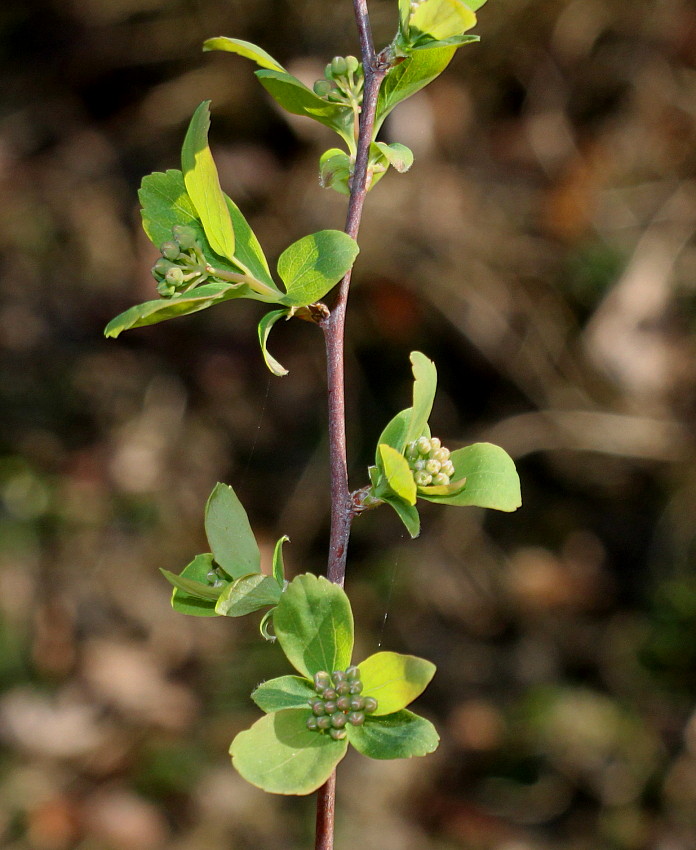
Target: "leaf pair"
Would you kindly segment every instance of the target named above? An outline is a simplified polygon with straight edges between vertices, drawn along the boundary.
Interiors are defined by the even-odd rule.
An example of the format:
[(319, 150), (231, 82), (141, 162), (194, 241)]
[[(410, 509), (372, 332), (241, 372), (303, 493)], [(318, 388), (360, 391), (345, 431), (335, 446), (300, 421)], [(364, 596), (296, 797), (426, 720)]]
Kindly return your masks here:
[(229, 749), (234, 766), (247, 781), (269, 792), (283, 794), (309, 794), (325, 782), (346, 753), (349, 744), (368, 757), (379, 759), (406, 758), (425, 755), (435, 750), (440, 739), (430, 721), (407, 710), (406, 706), (424, 690), (435, 672), (434, 664), (420, 658), (389, 652), (377, 652), (359, 665), (361, 691), (373, 701), (374, 709), (362, 719), (340, 722), (346, 736), (339, 738), (331, 737), (326, 730), (307, 728), (314, 724), (317, 712), (312, 707), (324, 685), (316, 684), (323, 676), (336, 682), (349, 667), (353, 650), (353, 616), (348, 598), (341, 588), (321, 577), (306, 574), (297, 577), (287, 586), (274, 613), (274, 628), (281, 648), (300, 675), (280, 677), (261, 683), (251, 696), (266, 714), (249, 729), (237, 735)]
[[(117, 337), (123, 330), (157, 323), (167, 319), (190, 314), (227, 300), (245, 298), (284, 305), (283, 315), (289, 317), (296, 309), (319, 301), (350, 269), (358, 253), (357, 243), (345, 233), (335, 230), (326, 230), (303, 237), (285, 249), (278, 259), (277, 272), (285, 287), (284, 292), (276, 286), (263, 251), (255, 235), (237, 205), (221, 191), (217, 170), (208, 146), (207, 137), (210, 120), (208, 100), (198, 107), (191, 121), (182, 149), (182, 171), (173, 170), (144, 177), (139, 195), (142, 206), (143, 226), (149, 238), (157, 246), (171, 245), (173, 229), (184, 227), (195, 237), (195, 257), (181, 255), (186, 267), (206, 281), (175, 295), (135, 305), (111, 321), (104, 330), (107, 337)], [(265, 333), (262, 344), (264, 356), (275, 374), (284, 374), (282, 367), (266, 355), (265, 341), (272, 322), (265, 318)]]
[[(428, 422), (434, 400), (437, 384), (437, 372), (434, 363), (419, 352), (412, 352), (410, 359), (414, 378), (412, 406), (398, 413), (386, 426), (379, 438), (374, 466), (369, 469), (371, 482), (370, 497), (390, 504), (397, 513), (412, 537), (416, 537), (421, 529), (416, 503), (417, 498), (454, 506), (477, 506), (506, 511), (515, 511), (521, 504), (519, 479), (513, 461), (502, 448), (488, 443), (478, 443), (447, 453), (451, 474), (446, 485), (418, 485), (412, 466), (406, 456), (422, 438), (431, 438)], [(431, 443), (438, 447), (430, 452), (431, 457), (439, 456), (439, 440)], [(428, 462), (424, 457), (423, 468), (427, 468)], [(426, 439), (426, 449), (431, 441)]]
[[(242, 616), (278, 603), (285, 585), (282, 546), (288, 537), (280, 538), (275, 547), (273, 558), (273, 576), (262, 575), (260, 568), (260, 553), (246, 513), (232, 487), (218, 482), (208, 499), (205, 510), (205, 528), (211, 552), (199, 555), (178, 575), (165, 570), (160, 570), (174, 588), (171, 599), (172, 607), (179, 612), (196, 616)], [(267, 620), (267, 615), (262, 623), (262, 632)]]

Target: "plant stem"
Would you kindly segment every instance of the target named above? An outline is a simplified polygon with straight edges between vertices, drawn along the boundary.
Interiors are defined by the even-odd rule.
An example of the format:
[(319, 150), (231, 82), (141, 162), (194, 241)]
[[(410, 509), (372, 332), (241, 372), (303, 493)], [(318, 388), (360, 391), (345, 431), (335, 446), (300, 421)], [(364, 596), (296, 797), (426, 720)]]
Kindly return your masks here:
[[(330, 315), (319, 324), (324, 332), (327, 360), (327, 375), (331, 513), (331, 526), (327, 574), (327, 578), (340, 586), (344, 585), (347, 550), (352, 521), (356, 511), (348, 486), (346, 442), (344, 386), (344, 329), (351, 274), (350, 269), (340, 283), (337, 301)], [(353, 0), (355, 16), (360, 39), (361, 53), (365, 79), (355, 166), (352, 179), (345, 231), (351, 238), (357, 239), (367, 189), (369, 152), (374, 130), (378, 93), (387, 69), (377, 63), (372, 38), (366, 0)], [(336, 772), (318, 791), (315, 850), (334, 850), (334, 820)]]

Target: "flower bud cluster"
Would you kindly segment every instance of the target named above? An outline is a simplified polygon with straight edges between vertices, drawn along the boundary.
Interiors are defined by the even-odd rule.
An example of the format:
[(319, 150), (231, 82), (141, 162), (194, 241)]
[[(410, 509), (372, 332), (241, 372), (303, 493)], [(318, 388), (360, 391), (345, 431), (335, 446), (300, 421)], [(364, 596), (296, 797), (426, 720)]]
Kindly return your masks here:
[(170, 298), (176, 294), (187, 291), (205, 281), (211, 276), (195, 230), (185, 225), (175, 225), (172, 229), (172, 239), (165, 242), (160, 246), (161, 257), (152, 268), (152, 273), (157, 283), (157, 291), (163, 298)]
[(221, 568), (216, 566), (209, 570), (206, 576), (208, 584), (213, 588), (221, 588), (225, 586), (229, 583), (225, 578)]
[(450, 458), (450, 451), (442, 445), (438, 437), (422, 437), (408, 444), (405, 450), (405, 456), (413, 475), (416, 485), (420, 487), (449, 485), (455, 472), (454, 466)]
[(364, 724), (366, 714), (371, 714), (378, 708), (377, 699), (362, 696), (363, 685), (361, 681), (359, 667), (351, 666), (344, 671), (339, 670), (332, 673), (321, 671), (314, 675), (314, 686), (317, 695), (308, 700), (312, 713), (305, 724), (310, 731), (327, 732), (335, 740), (343, 740), (346, 736), (346, 724), (358, 726)]
[(326, 65), (323, 78), (316, 81), (313, 88), (315, 93), (324, 100), (351, 106), (361, 103), (364, 80), (362, 67), (355, 56), (350, 55), (345, 57), (336, 56)]

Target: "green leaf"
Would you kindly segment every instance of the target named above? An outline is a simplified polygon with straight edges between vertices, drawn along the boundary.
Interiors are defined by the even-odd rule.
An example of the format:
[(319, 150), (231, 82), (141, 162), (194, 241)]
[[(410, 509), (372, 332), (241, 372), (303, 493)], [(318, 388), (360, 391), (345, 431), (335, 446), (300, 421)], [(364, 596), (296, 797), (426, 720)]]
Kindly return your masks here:
[(477, 443), (452, 452), (450, 458), (455, 468), (454, 480), (466, 478), (465, 488), (453, 496), (429, 496), (421, 493), (422, 497), (432, 502), (458, 506), (477, 506), (510, 512), (515, 510), (521, 505), (520, 484), (518, 475), (513, 461), (503, 449), (489, 443)]
[(415, 351), (410, 354), (414, 379), (413, 392), (413, 400), (411, 418), (405, 437), (404, 447), (408, 443), (418, 439), (423, 434), (431, 412), (437, 386), (437, 371), (433, 362), (420, 352)]
[(235, 238), (229, 210), (220, 185), (217, 169), (208, 146), (208, 132), (210, 124), (210, 101), (203, 101), (195, 111), (190, 123), (182, 148), (182, 170), (187, 191), (202, 223), (208, 241), (215, 252), (229, 259), (234, 258), (235, 246)]
[(167, 570), (160, 568), (160, 571), (173, 587), (183, 591), (188, 595), (200, 599), (208, 601), (217, 601), (223, 591), (222, 587), (215, 588), (209, 583), (191, 579), (184, 576), (179, 576)]
[(282, 300), (285, 304), (299, 307), (314, 303), (320, 299), (338, 282), (352, 266), (359, 251), (356, 241), (345, 233), (337, 230), (325, 230), (304, 237), (290, 245), (281, 255), (278, 261), (278, 273), (286, 286), (287, 294)]
[(290, 539), (286, 534), (277, 540), (274, 550), (272, 560), (272, 570), (273, 576), (282, 591), (285, 587), (285, 573), (282, 550), (283, 545), (285, 542), (289, 542)]
[(217, 563), (234, 579), (260, 572), (260, 553), (246, 513), (232, 487), (218, 482), (208, 499), (205, 510), (205, 528), (208, 540)]
[(398, 6), (399, 10), (399, 32), (403, 40), (408, 41), (408, 24), (411, 13), (411, 0), (399, 0)]
[(432, 723), (424, 718), (407, 710), (383, 717), (366, 717), (364, 725), (347, 727), (349, 741), (361, 754), (374, 759), (384, 759), (407, 758), (426, 755), (433, 752), (439, 744), (439, 737)]
[(272, 373), (277, 376), (283, 376), (288, 374), (288, 370), (279, 363), (267, 350), (267, 339), (274, 324), (280, 319), (289, 316), (289, 309), (281, 309), (266, 314), (259, 323), (258, 328), (258, 336), (264, 360), (267, 366)]
[(260, 67), (285, 73), (285, 69), (273, 57), (260, 47), (252, 43), (239, 39), (220, 36), (208, 39), (203, 43), (203, 51), (212, 51), (219, 50), (237, 54), (256, 62)]
[(405, 145), (398, 143), (387, 144), (383, 142), (376, 142), (375, 145), (385, 157), (391, 166), (395, 168), (397, 172), (403, 173), (409, 170), (413, 163), (414, 159), (413, 152)]
[(291, 74), (270, 70), (262, 70), (254, 72), (261, 83), (271, 96), (287, 111), (294, 114), (311, 118), (334, 130), (351, 146), (355, 145), (353, 125), (354, 121), (353, 110), (349, 107), (325, 101)]
[(316, 698), (317, 694), (310, 682), (306, 679), (295, 676), (288, 675), (269, 680), (260, 684), (252, 693), (251, 697), (260, 709), (267, 713), (293, 708), (298, 709), (307, 709), (309, 699)]
[(380, 89), (378, 100), (374, 138), (386, 117), (398, 103), (411, 96), (426, 86), (441, 74), (445, 69), (454, 55), (457, 47), (445, 47), (436, 49), (415, 51), (410, 57), (389, 71)]
[(398, 496), (411, 505), (416, 505), (416, 486), (412, 472), (404, 456), (387, 444), (379, 444), (378, 449), (380, 454), (381, 466), (390, 488)]
[(289, 660), (300, 673), (310, 679), (321, 670), (329, 672), (349, 666), (353, 647), (353, 617), (349, 601), (343, 589), (322, 577), (305, 574), (295, 577), (282, 595), (274, 616), (274, 629), (281, 646)]
[(409, 39), (412, 45), (418, 43), (419, 38), (426, 36), (431, 40), (440, 40), (460, 36), (474, 26), (477, 21), (476, 16), (469, 6), (460, 0), (423, 0), (411, 14), (409, 21)]
[(235, 237), (235, 256), (231, 262), (235, 265), (238, 260), (252, 273), (254, 277), (272, 287), (277, 289), (270, 272), (267, 260), (258, 240), (245, 218), (235, 203), (226, 194), (224, 196), (232, 224)]
[(290, 709), (265, 715), (249, 729), (237, 735), (230, 748), (233, 765), (248, 782), (270, 793), (305, 795), (311, 793), (324, 784), (346, 752), (348, 740), (335, 741), (330, 736), (307, 730), (305, 724), (310, 714), (309, 710)]
[(435, 665), (429, 661), (415, 656), (384, 651), (373, 654), (359, 664), (360, 676), (363, 686), (363, 695), (376, 698), (379, 706), (372, 716), (378, 716), (391, 714), (406, 707), (423, 692), (431, 680), (436, 670)]
[(199, 286), (186, 293), (167, 299), (159, 299), (145, 302), (132, 307), (117, 316), (108, 323), (104, 331), (104, 336), (115, 338), (124, 330), (156, 324), (166, 320), (191, 314), (207, 308), (216, 303), (240, 297), (254, 297), (248, 287), (225, 283), (211, 283)]
[(172, 226), (179, 225), (193, 227), (202, 238), (203, 234), (202, 226), (185, 186), (182, 172), (178, 170), (169, 170), (165, 172), (155, 172), (143, 178), (138, 194), (142, 209), (141, 211), (143, 227), (150, 240), (158, 247), (165, 242), (172, 239)]
[(257, 573), (241, 577), (227, 586), (219, 597), (215, 609), (217, 614), (225, 616), (236, 617), (248, 614), (270, 605), (275, 605), (280, 598), (281, 590), (274, 578)]
[(461, 35), (439, 40), (433, 40), (424, 35), (416, 44), (411, 45), (410, 50), (416, 51), (425, 50), (430, 50), (443, 47), (448, 47), (452, 46), (458, 48), (466, 44), (480, 42), (480, 37), (476, 35)]
[(342, 194), (350, 195), (349, 181), (352, 173), (353, 162), (348, 154), (337, 148), (331, 148), (323, 153), (320, 159), (320, 185), (324, 188), (332, 188)]
[[(189, 595), (176, 587), (172, 592), (171, 603), (173, 609), (181, 613), (196, 616), (217, 616), (215, 610), (215, 601), (202, 599)], [(212, 554), (206, 553), (197, 556), (182, 572), (178, 577), (201, 583), (206, 582), (208, 574), (215, 566)]]
[[(381, 459), (379, 455), (379, 444), (383, 443), (390, 446), (400, 453), (403, 453), (406, 445), (406, 437), (413, 412), (411, 407), (401, 411), (393, 417), (385, 427), (378, 440), (378, 446), (376, 450), (376, 464), (381, 465)], [(423, 432), (428, 436), (427, 429)]]
[(420, 535), (420, 520), (418, 511), (415, 505), (406, 504), (405, 502), (397, 497), (392, 497), (388, 495), (381, 495), (383, 501), (391, 506), (397, 514), (405, 526), (410, 536), (414, 539)]
[(485, 4), (488, 0), (462, 0), (471, 10), (475, 12)]

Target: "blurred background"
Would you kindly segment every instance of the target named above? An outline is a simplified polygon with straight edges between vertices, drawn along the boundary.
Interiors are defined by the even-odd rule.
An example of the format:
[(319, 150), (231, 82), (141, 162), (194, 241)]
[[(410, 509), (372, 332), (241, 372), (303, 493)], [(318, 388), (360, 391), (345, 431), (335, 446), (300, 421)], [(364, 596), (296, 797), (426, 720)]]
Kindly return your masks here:
[[(351, 485), (363, 487), (380, 428), (410, 401), (409, 351), (418, 348), (436, 360), (441, 378), (432, 429), (451, 448), (481, 439), (500, 443), (516, 458), (523, 483), (523, 508), (513, 515), (424, 505), (422, 536), (413, 543), (388, 509), (367, 513), (354, 526), (347, 586), (357, 614), (359, 658), (381, 647), (427, 656), (439, 665), (437, 678), (417, 705), (441, 730), (442, 747), (428, 759), (380, 763), (351, 754), (340, 767), (337, 847), (378, 850), (693, 850), (696, 844), (696, 464), (693, 427), (696, 410), (696, 8), (690, 0), (493, 0), (479, 12), (481, 44), (464, 47), (439, 81), (395, 111), (383, 137), (411, 145), (417, 160), (409, 175), (390, 173), (369, 197), (355, 273), (347, 346)], [(313, 846), (314, 799), (271, 797), (242, 782), (229, 765), (227, 745), (259, 715), (247, 695), (260, 679), (289, 672), (279, 649), (260, 640), (255, 616), (241, 621), (187, 618), (172, 612), (160, 567), (178, 571), (206, 546), (202, 520), (204, 501), (217, 479), (232, 483), (250, 514), (265, 557), (283, 532), (289, 572), (324, 570), (328, 526), (323, 343), (318, 329), (299, 321), (275, 326), (270, 350), (291, 372), (280, 380), (265, 371), (255, 336), (263, 305), (242, 301), (104, 341), (102, 327), (116, 313), (155, 294), (149, 270), (157, 253), (141, 232), (136, 192), (143, 174), (176, 166), (187, 121), (201, 99), (213, 99), (211, 142), (225, 189), (243, 209), (272, 260), (296, 237), (344, 223), (345, 199), (318, 187), (317, 158), (335, 139), (316, 124), (284, 120), (240, 57), (199, 52), (203, 38), (224, 34), (257, 42), (311, 84), (332, 55), (358, 52), (349, 0), (7, 0), (0, 7), (0, 736), (0, 843), (8, 850), (297, 850)], [(389, 42), (396, 22), (395, 0), (371, 0), (377, 44)]]

